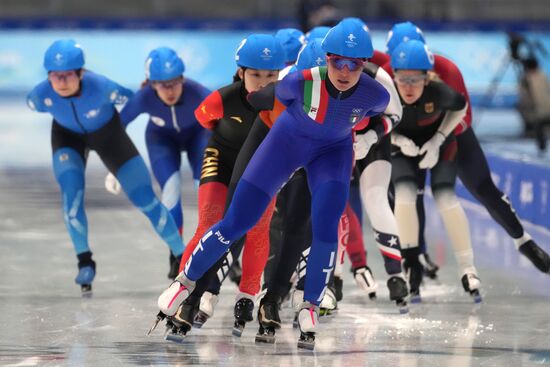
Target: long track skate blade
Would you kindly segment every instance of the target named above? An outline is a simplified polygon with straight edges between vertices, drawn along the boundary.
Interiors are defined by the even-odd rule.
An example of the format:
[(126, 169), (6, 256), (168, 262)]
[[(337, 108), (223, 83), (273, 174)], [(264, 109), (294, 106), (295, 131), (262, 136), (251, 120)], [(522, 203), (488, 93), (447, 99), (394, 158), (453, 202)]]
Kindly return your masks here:
[(256, 343), (273, 344), (275, 343), (275, 337), (274, 335), (264, 334), (257, 334), (255, 338), (255, 341)]
[(482, 297), (478, 290), (471, 292), (471, 295), (475, 304), (483, 303), (482, 302)]
[(242, 326), (234, 326), (232, 330), (232, 335), (236, 337), (241, 337), (244, 329), (244, 325)]
[(193, 328), (196, 328), (201, 329), (204, 324), (205, 323), (201, 322), (194, 321), (193, 324)]
[(312, 351), (314, 350), (315, 342), (315, 334), (312, 332), (301, 332), (299, 339), (297, 344), (298, 348)]
[(299, 340), (297, 344), (297, 346), (298, 348), (308, 350), (313, 351), (315, 346), (315, 342), (313, 341), (307, 341)]
[(167, 341), (169, 341), (182, 344), (186, 336), (186, 334), (175, 334), (171, 332), (165, 334), (164, 339)]
[(209, 316), (204, 313), (205, 312), (199, 311), (196, 316), (193, 322), (193, 327), (198, 328), (202, 328), (202, 327), (207, 320), (208, 320)]
[(81, 287), (81, 296), (84, 298), (91, 298), (93, 294), (92, 291), (92, 285), (90, 284), (82, 284)]
[(406, 314), (409, 312), (409, 308), (407, 302), (404, 300), (397, 300), (396, 303), (397, 308), (398, 307), (400, 315), (401, 314)]
[(156, 317), (156, 319), (151, 327), (146, 334), (146, 336), (148, 336), (155, 330), (158, 325), (166, 316), (161, 312), (159, 312)]

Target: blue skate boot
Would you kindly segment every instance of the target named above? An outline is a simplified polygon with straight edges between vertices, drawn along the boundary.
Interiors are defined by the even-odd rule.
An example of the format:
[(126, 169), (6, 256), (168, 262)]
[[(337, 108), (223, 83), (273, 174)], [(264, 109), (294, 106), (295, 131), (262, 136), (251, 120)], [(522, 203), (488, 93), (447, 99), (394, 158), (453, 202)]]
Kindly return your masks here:
[(82, 296), (87, 296), (91, 295), (92, 289), (92, 283), (95, 277), (96, 271), (96, 263), (92, 259), (92, 253), (88, 251), (81, 254), (77, 255), (78, 259), (78, 267), (79, 271), (75, 279), (75, 283), (81, 285)]

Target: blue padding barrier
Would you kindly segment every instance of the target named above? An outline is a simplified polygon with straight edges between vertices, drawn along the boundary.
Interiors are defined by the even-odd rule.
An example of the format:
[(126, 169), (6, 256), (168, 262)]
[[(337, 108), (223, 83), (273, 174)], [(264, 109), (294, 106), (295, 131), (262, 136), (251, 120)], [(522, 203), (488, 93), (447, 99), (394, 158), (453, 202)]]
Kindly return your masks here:
[[(499, 154), (488, 152), (486, 154), (494, 181), (501, 190), (508, 196), (520, 219), (528, 221), (533, 224), (542, 226), (550, 230), (549, 200), (550, 172), (550, 166), (542, 164), (526, 158), (521, 158), (516, 155), (504, 152)], [(460, 182), (456, 185), (459, 196), (472, 201), (477, 202), (470, 194)]]

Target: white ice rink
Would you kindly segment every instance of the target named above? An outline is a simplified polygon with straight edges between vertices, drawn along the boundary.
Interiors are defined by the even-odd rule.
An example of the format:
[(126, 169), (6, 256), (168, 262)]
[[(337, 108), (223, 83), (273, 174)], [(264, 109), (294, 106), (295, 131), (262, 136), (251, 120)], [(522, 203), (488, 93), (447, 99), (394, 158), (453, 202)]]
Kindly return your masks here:
[[(22, 160), (13, 167), (0, 169), (0, 366), (121, 366), (125, 365), (224, 366), (268, 367), (273, 366), (403, 366), (531, 366), (550, 365), (550, 277), (540, 274), (518, 255), (511, 241), (478, 206), (469, 204), (467, 210), (471, 225), (479, 274), (483, 283), (483, 303), (476, 306), (462, 290), (453, 257), (432, 206), (428, 206), (428, 239), (432, 255), (442, 267), (439, 282), (427, 280), (422, 290), (423, 304), (411, 305), (410, 314), (399, 315), (396, 307), (388, 301), (382, 262), (369, 233), (365, 233), (369, 262), (380, 285), (377, 301), (372, 302), (357, 289), (349, 273), (345, 272), (344, 299), (335, 315), (323, 319), (314, 352), (297, 350), (298, 331), (292, 328), (292, 310), (286, 306), (282, 311), (284, 326), (277, 334), (277, 343), (271, 346), (254, 344), (257, 321), (248, 324), (241, 339), (231, 336), (232, 314), (236, 286), (229, 283), (224, 286), (215, 316), (200, 329), (193, 329), (182, 345), (163, 341), (161, 326), (149, 337), (144, 336), (157, 314), (156, 297), (167, 285), (168, 249), (155, 234), (147, 219), (123, 197), (114, 197), (103, 189), (104, 170), (99, 168), (94, 155), (88, 175), (86, 203), (90, 230), (90, 242), (98, 269), (92, 298), (84, 299), (73, 281), (76, 274), (76, 258), (62, 220), (58, 189), (49, 166), (49, 125), (31, 128), (31, 119), (17, 108), (19, 118), (8, 119), (5, 108), (0, 121), (12, 136), (22, 131), (12, 126), (19, 123), (28, 127), (33, 140), (21, 142), (22, 146), (10, 145), (5, 136), (1, 137), (2, 162)], [(184, 192), (185, 212), (185, 239), (189, 240), (196, 225), (196, 196), (188, 179)], [(548, 232), (528, 226), (531, 233), (546, 250), (550, 250), (550, 236)], [(23, 162), (28, 154), (41, 154), (41, 165), (33, 168)]]

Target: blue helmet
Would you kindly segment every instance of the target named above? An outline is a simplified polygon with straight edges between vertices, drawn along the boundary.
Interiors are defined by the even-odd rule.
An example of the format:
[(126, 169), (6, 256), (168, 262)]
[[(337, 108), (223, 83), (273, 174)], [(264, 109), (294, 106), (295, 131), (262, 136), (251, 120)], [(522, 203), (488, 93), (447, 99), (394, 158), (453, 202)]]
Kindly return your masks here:
[(322, 48), (322, 39), (312, 39), (310, 42), (303, 46), (299, 53), (297, 58), (296, 65), (297, 70), (302, 70), (320, 66), (326, 65), (326, 54)]
[(185, 70), (185, 66), (182, 60), (173, 49), (166, 47), (160, 47), (151, 51), (148, 56), (145, 63), (145, 73), (148, 80), (155, 81), (164, 81), (174, 79), (180, 77)]
[(280, 70), (284, 68), (286, 55), (283, 47), (279, 41), (274, 36), (265, 34), (253, 34), (242, 40), (235, 54), (235, 59), (238, 66), (260, 70)]
[(69, 39), (62, 39), (54, 42), (45, 52), (43, 65), (47, 71), (65, 71), (81, 69), (84, 65), (84, 54), (80, 45), (73, 40)]
[(304, 44), (305, 43), (306, 43), (313, 39), (318, 38), (319, 38), (323, 39), (331, 28), (326, 26), (318, 26), (313, 28), (305, 34)]
[(366, 26), (366, 24), (364, 21), (357, 17), (346, 17), (341, 20), (341, 23), (347, 23), (354, 24), (358, 24), (362, 26)]
[(328, 53), (351, 58), (368, 58), (372, 57), (374, 51), (370, 35), (367, 26), (360, 21), (351, 19), (349, 20), (343, 20), (330, 30), (325, 37), (322, 44), (324, 50), (328, 55)]
[(388, 37), (386, 41), (386, 54), (392, 55), (394, 50), (400, 43), (409, 41), (410, 40), (417, 40), (425, 43), (425, 40), (421, 30), (414, 24), (410, 22), (402, 22), (394, 25), (388, 34)]
[(302, 40), (304, 36), (303, 32), (297, 29), (293, 28), (284, 28), (277, 31), (274, 38), (277, 38), (285, 50), (286, 54), (286, 63), (292, 63), (296, 61), (299, 52), (302, 46)]
[(434, 61), (434, 56), (423, 42), (416, 40), (405, 42), (403, 42), (397, 46), (391, 56), (390, 66), (395, 70), (400, 69), (427, 70), (433, 69)]

